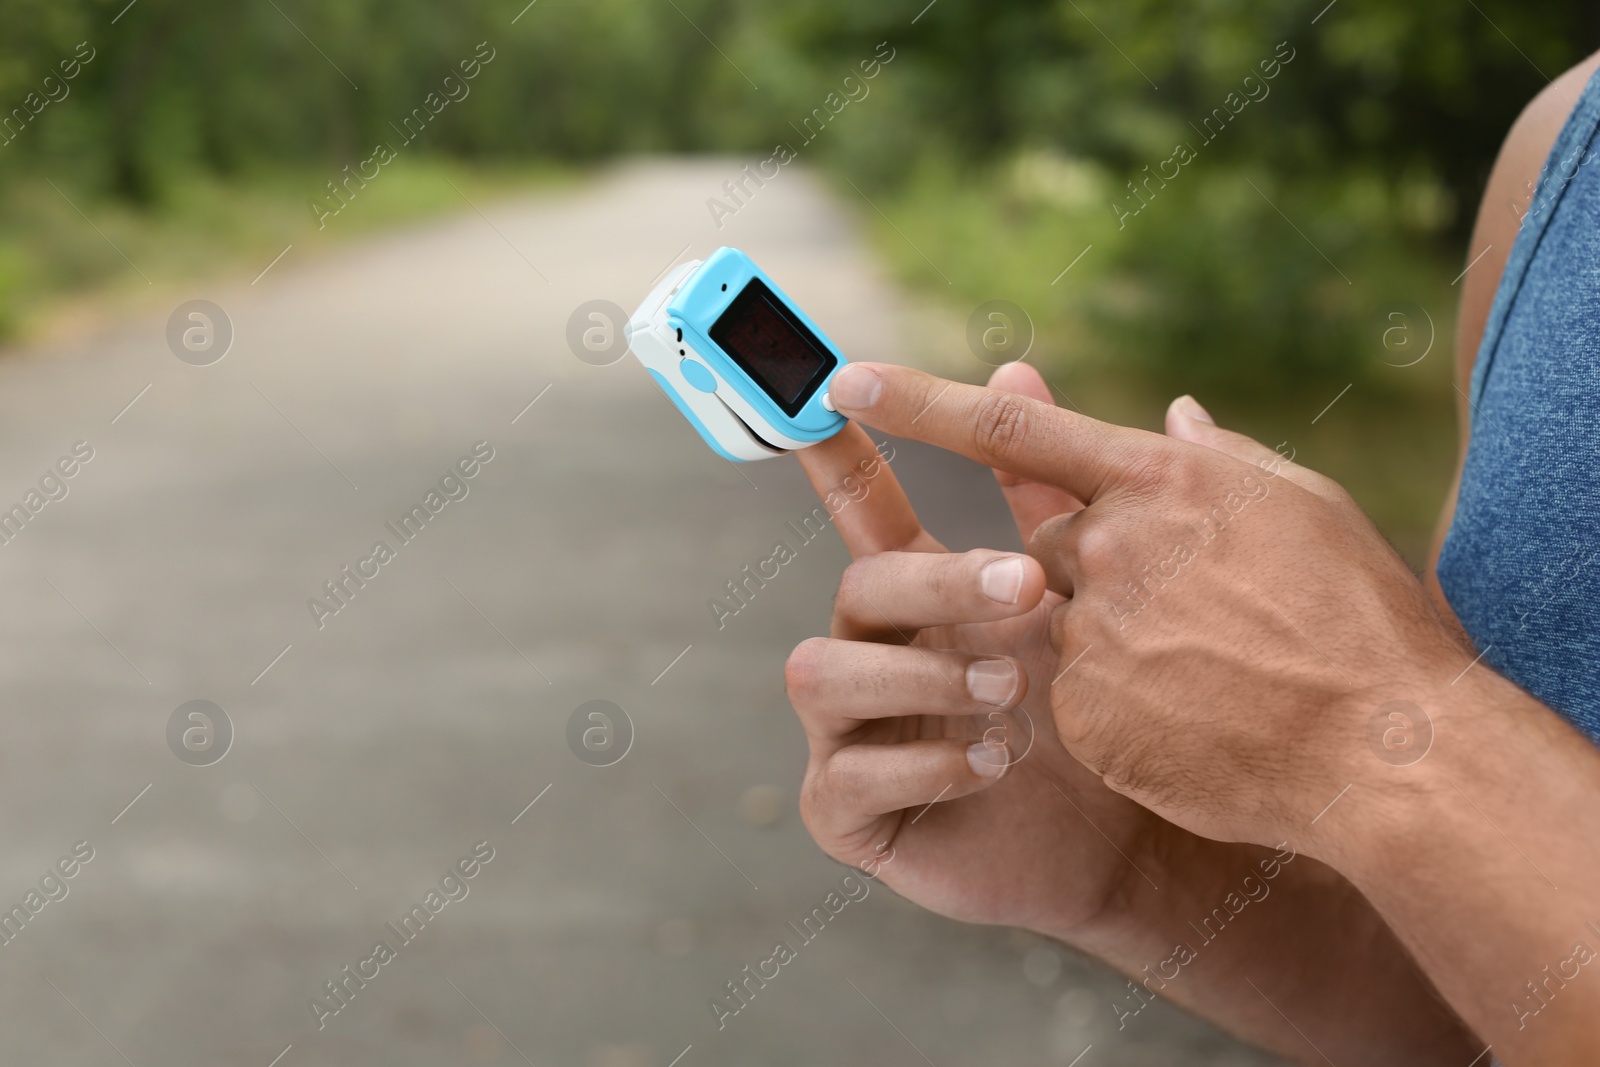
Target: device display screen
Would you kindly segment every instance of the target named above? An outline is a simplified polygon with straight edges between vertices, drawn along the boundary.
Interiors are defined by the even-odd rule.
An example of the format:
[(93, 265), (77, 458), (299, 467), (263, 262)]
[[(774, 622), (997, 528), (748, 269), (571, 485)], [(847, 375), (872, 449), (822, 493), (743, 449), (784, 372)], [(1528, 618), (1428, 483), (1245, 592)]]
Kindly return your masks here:
[(836, 364), (836, 358), (772, 291), (758, 279), (752, 278), (710, 329), (710, 336), (790, 417), (796, 416), (816, 386)]

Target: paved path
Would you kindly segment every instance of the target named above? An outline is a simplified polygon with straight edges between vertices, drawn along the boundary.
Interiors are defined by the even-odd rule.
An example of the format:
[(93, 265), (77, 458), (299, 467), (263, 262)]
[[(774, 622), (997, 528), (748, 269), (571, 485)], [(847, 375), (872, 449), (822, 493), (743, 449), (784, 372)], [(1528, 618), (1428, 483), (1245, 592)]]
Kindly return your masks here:
[[(243, 277), (194, 287), (229, 313), (237, 337), (220, 363), (190, 367), (167, 351), (164, 308), (93, 338), (0, 361), (0, 508), (18, 501), (81, 440), (94, 454), (0, 553), (0, 657), (6, 727), (0, 747), (0, 907), (11, 908), (82, 840), (94, 854), (0, 953), (0, 1062), (227, 1066), (518, 1064), (567, 1067), (972, 1067), (1015, 1064), (1101, 1065), (1267, 1063), (1161, 1005), (1118, 1034), (1109, 1002), (1122, 983), (1104, 970), (1024, 936), (939, 921), (879, 890), (847, 909), (723, 1032), (715, 1029), (707, 1001), (825, 896), (842, 872), (811, 845), (794, 811), (804, 743), (781, 690), (781, 662), (792, 644), (821, 628), (844, 553), (832, 536), (816, 541), (719, 634), (705, 601), (812, 504), (790, 461), (737, 469), (704, 449), (632, 361), (596, 368), (572, 356), (563, 338), (569, 313), (590, 298), (631, 306), (670, 263), (727, 242), (747, 246), (851, 352), (898, 359), (895, 298), (855, 237), (855, 223), (806, 174), (788, 171), (718, 233), (703, 205), (736, 167), (712, 161), (626, 168), (575, 191), (494, 206), (316, 258), (293, 252), (253, 287)], [(998, 496), (984, 471), (909, 449), (896, 466), (925, 497), (930, 526), (957, 546), (1006, 542)], [(565, 740), (573, 709), (596, 698), (621, 705), (636, 727), (631, 752), (608, 769), (580, 763)], [(227, 756), (210, 767), (185, 766), (168, 747), (168, 717), (195, 698), (220, 704), (237, 732)], [(482, 440), (494, 454), (418, 536), (404, 545), (387, 530)], [(482, 841), (493, 854), (408, 944), (387, 930)], [(383, 539), (395, 553), (319, 630), (306, 602)], [(383, 940), (399, 949), (319, 1032), (309, 1001)]]

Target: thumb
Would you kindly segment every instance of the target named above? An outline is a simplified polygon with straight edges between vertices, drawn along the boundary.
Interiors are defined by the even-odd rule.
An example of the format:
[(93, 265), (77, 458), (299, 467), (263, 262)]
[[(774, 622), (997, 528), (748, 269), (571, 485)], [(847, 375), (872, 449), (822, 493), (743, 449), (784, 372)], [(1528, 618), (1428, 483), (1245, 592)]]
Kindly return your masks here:
[(1170, 404), (1166, 416), (1166, 428), (1168, 436), (1212, 449), (1254, 466), (1259, 466), (1269, 474), (1282, 475), (1303, 488), (1321, 495), (1326, 495), (1325, 478), (1292, 462), (1293, 450), (1288, 457), (1243, 434), (1218, 427), (1211, 416), (1192, 396), (1185, 395), (1177, 398)]

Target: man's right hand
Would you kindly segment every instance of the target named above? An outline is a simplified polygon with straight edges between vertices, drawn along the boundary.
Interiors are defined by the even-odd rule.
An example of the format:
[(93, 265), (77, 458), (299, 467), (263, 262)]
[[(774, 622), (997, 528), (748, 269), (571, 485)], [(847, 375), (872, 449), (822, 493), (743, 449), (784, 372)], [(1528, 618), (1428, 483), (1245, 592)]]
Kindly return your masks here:
[[(787, 662), (787, 687), (811, 745), (800, 808), (807, 827), (828, 855), (867, 871), (909, 900), (957, 920), (1018, 926), (1051, 936), (1105, 959), (1138, 982), (1105, 1016), (1126, 1029), (1158, 994), (1185, 1006), (1237, 1034), (1298, 1062), (1322, 1064), (1324, 1052), (1341, 1062), (1418, 1065), (1466, 1063), (1480, 1050), (1368, 903), (1341, 876), (1306, 856), (1282, 865), (1266, 896), (1225, 923), (1196, 928), (1240, 896), (1243, 879), (1259, 873), (1273, 850), (1198, 838), (1114, 791), (1067, 753), (1055, 734), (1047, 696), (1061, 668), (1048, 637), (1048, 616), (1061, 598), (1047, 590), (1040, 564), (1025, 555), (984, 550), (951, 555), (923, 528), (902, 489), (863, 431), (852, 424), (833, 439), (798, 453), (814, 489), (825, 499), (876, 466), (867, 491), (837, 513), (835, 523), (855, 559), (841, 582), (829, 637), (802, 642)], [(1040, 522), (1082, 506), (1059, 488), (996, 472), (1025, 545)], [(1014, 363), (997, 371), (990, 386), (1049, 402), (1049, 388), (1032, 368)], [(1188, 945), (1193, 957), (1174, 972), (1175, 945)]]

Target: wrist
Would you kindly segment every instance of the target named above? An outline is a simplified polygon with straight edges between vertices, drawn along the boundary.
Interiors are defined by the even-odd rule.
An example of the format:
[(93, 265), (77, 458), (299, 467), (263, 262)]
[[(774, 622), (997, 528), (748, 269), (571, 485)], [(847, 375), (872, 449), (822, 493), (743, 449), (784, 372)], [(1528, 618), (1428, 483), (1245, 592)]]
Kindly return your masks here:
[[(1355, 887), (1327, 866), (1284, 849), (1212, 841), (1177, 830), (1128, 855), (1132, 876), (1092, 923), (1061, 930), (1040, 930), (1107, 962), (1128, 979), (1109, 1001), (1123, 1031), (1156, 999), (1168, 999), (1286, 1058), (1303, 1055), (1305, 1038), (1247, 980), (1271, 973), (1270, 995), (1290, 1018), (1311, 1014), (1337, 1029), (1337, 1036), (1317, 1039), (1340, 1062), (1357, 1053), (1367, 1065), (1465, 1064), (1478, 1047), (1415, 969), (1390, 931)], [(1393, 1027), (1394, 1013), (1407, 1020), (1403, 1028)]]
[(1479, 793), (1501, 796), (1514, 789), (1516, 777), (1541, 774), (1540, 746), (1552, 740), (1550, 726), (1567, 733), (1566, 725), (1511, 682), (1483, 667), (1454, 676), (1352, 695), (1342, 716), (1347, 725), (1346, 759), (1335, 764), (1344, 783), (1333, 782), (1327, 806), (1317, 805), (1302, 830), (1305, 849), (1361, 885), (1388, 881), (1417, 862), (1420, 841), (1430, 840), (1461, 848), (1496, 830), (1473, 805), (1483, 800)]
[(1350, 791), (1307, 834), (1307, 847), (1351, 881), (1426, 969), (1438, 992), (1477, 1034), (1514, 1062), (1579, 1062), (1567, 1047), (1578, 1034), (1593, 1034), (1592, 1019), (1600, 999), (1592, 986), (1572, 984), (1550, 1010), (1548, 990), (1537, 984), (1572, 956), (1574, 944), (1600, 933), (1590, 891), (1600, 867), (1591, 843), (1600, 839), (1600, 751), (1571, 725), (1508, 680), (1475, 666), (1415, 699), (1428, 713), (1432, 744), (1412, 763), (1397, 767), (1377, 758), (1365, 770), (1354, 764)]

